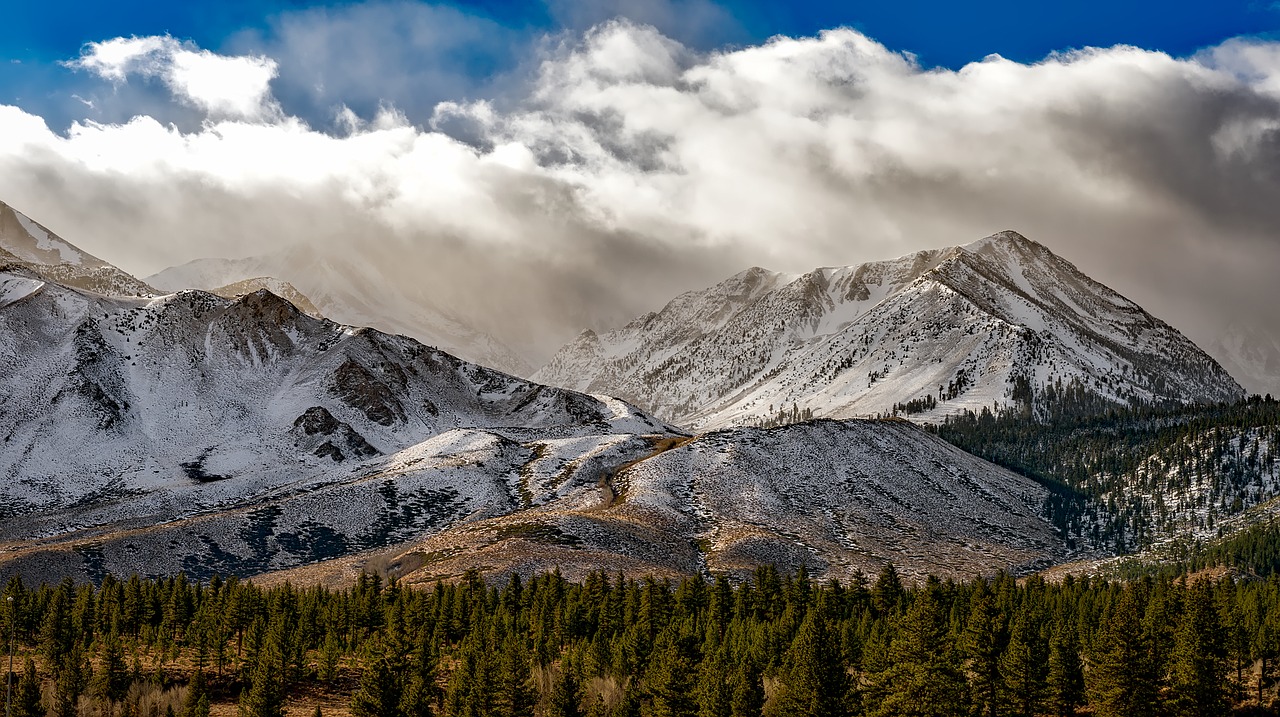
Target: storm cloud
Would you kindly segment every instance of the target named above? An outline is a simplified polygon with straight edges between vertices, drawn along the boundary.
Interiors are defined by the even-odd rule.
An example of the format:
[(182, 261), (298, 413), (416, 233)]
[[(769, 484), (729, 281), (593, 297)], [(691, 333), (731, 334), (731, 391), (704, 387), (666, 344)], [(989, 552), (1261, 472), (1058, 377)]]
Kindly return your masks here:
[[(1280, 181), (1280, 44), (1240, 39), (1183, 59), (1130, 47), (1078, 50), (1023, 64), (992, 56), (954, 71), (927, 68), (849, 28), (710, 53), (693, 50), (647, 25), (611, 20), (578, 35), (548, 37), (528, 48), (521, 76), (491, 85), (492, 97), (451, 99), (409, 111), (387, 101), (372, 111), (369, 86), (322, 127), (281, 109), (277, 59), (260, 54), (219, 55), (166, 38), (123, 38), (88, 46), (75, 65), (109, 83), (127, 83), (146, 74), (163, 80), (175, 103), (204, 112), (198, 125), (181, 127), (142, 113), (129, 121), (54, 128), (18, 107), (0, 105), (0, 197), (89, 251), (141, 275), (198, 257), (251, 255), (297, 245), (354, 262), (377, 262), (387, 275), (528, 351), (534, 363), (585, 326), (601, 327), (658, 307), (677, 292), (710, 284), (754, 264), (788, 272), (887, 258), (924, 248), (962, 244), (1003, 229), (1020, 230), (1204, 343), (1232, 321), (1280, 334)], [(222, 84), (207, 76), (221, 66), (252, 79)], [(181, 80), (184, 60), (199, 70), (201, 84)], [(351, 53), (368, 64), (373, 48), (358, 48)], [(383, 67), (391, 84), (405, 76)], [(359, 84), (344, 74), (332, 86)], [(132, 42), (147, 53), (121, 53)], [(318, 58), (318, 69), (341, 57)]]

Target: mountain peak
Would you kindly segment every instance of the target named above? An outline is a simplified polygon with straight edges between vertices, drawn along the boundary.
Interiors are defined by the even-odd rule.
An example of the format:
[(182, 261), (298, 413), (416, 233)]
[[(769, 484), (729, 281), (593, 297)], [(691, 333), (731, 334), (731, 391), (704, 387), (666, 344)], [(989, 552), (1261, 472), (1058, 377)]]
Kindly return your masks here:
[(1008, 229), (960, 247), (924, 251), (899, 258), (793, 276), (749, 270), (707, 289), (682, 294), (657, 315), (599, 335), (590, 352), (568, 344), (535, 377), (545, 383), (623, 396), (675, 422), (700, 429), (771, 422), (800, 411), (835, 418), (905, 412), (933, 421), (957, 412), (1028, 400), (1027, 385), (1038, 396), (1055, 395), (1073, 384), (1109, 405), (1209, 402), (1237, 399), (1243, 391), (1208, 355), (1171, 327), (1022, 234)]
[(981, 253), (985, 250), (1000, 248), (1036, 249), (1048, 251), (1045, 246), (1028, 238), (1015, 230), (1003, 230), (961, 247), (959, 247), (971, 253)]

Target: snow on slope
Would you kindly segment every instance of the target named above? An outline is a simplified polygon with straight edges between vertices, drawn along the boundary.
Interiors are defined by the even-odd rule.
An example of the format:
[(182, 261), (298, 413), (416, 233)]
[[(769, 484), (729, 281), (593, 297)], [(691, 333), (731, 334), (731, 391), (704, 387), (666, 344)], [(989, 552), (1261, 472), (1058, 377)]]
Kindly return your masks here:
[[(82, 519), (94, 524), (121, 519), (167, 519), (220, 506), (250, 502), (290, 486), (346, 474), (454, 428), (485, 428), (514, 438), (665, 432), (667, 428), (623, 403), (540, 386), (459, 360), (408, 339), (313, 319), (265, 290), (231, 301), (195, 290), (149, 299), (114, 299), (49, 283), (34, 292), (31, 277), (0, 272), (6, 297), (23, 296), (0, 307), (0, 515), (0, 539), (34, 535), (19, 516), (38, 513), (39, 533), (58, 532)], [(70, 510), (81, 518), (50, 514)]]
[(256, 276), (274, 277), (295, 287), (309, 298), (323, 315), (346, 324), (374, 327), (385, 332), (406, 335), (470, 361), (525, 377), (533, 370), (518, 354), (492, 336), (467, 324), (449, 312), (433, 306), (426, 289), (415, 295), (401, 293), (398, 282), (391, 282), (379, 274), (374, 261), (362, 261), (357, 257), (337, 261), (298, 247), (258, 257), (233, 260), (211, 258), (197, 260), (159, 272), (146, 280), (167, 292), (188, 289), (216, 290)]
[(112, 265), (82, 251), (6, 204), (0, 201), (0, 266), (23, 266), (50, 280), (107, 295), (125, 295), (150, 296), (156, 293), (150, 286)]
[[(667, 439), (651, 445), (649, 456), (595, 480), (595, 474), (570, 480), (562, 498), (520, 512), (460, 524), (383, 556), (383, 563), (397, 568), (404, 581), (427, 583), (475, 568), (526, 573), (556, 569), (573, 578), (598, 570), (655, 576), (724, 573), (743, 578), (764, 563), (789, 572), (802, 566), (821, 578), (849, 579), (858, 571), (874, 574), (889, 560), (910, 578), (934, 574), (960, 577), (1006, 569), (1023, 573), (1067, 559), (1072, 554), (1040, 514), (1046, 492), (1041, 486), (956, 449), (906, 421), (819, 421), (768, 429), (731, 429), (688, 439)], [(341, 584), (354, 576), (358, 562), (337, 563), (279, 576)]]
[(312, 318), (265, 290), (230, 301), (198, 290), (151, 298), (110, 298), (44, 281), (17, 269), (0, 275), (0, 573), (98, 578), (107, 573), (253, 574), (311, 565), (316, 571), (394, 553), (430, 572), (465, 566), (528, 571), (560, 558), (575, 571), (601, 565), (641, 573), (736, 572), (771, 561), (838, 577), (892, 560), (909, 572), (1024, 569), (1067, 554), (1037, 512), (1045, 494), (1035, 484), (957, 451), (909, 424), (897, 422), (820, 422), (770, 431), (746, 429), (692, 439), (618, 400), (541, 386), (468, 363), (407, 339)]
[(663, 308), (606, 334), (584, 332), (534, 375), (534, 381), (619, 396), (682, 425), (699, 428), (751, 424), (791, 410), (829, 418), (890, 413), (895, 404), (932, 397), (939, 405), (918, 417), (931, 421), (951, 413), (1011, 402), (1015, 383), (1023, 379), (1038, 389), (1077, 382), (1089, 392), (1113, 401), (1220, 401), (1241, 397), (1242, 389), (1209, 356), (1176, 331), (1115, 292), (1094, 281), (1044, 247), (1013, 232), (1003, 232), (963, 247), (924, 251), (897, 259), (851, 267), (817, 269), (796, 279), (753, 268), (707, 290), (682, 295)]

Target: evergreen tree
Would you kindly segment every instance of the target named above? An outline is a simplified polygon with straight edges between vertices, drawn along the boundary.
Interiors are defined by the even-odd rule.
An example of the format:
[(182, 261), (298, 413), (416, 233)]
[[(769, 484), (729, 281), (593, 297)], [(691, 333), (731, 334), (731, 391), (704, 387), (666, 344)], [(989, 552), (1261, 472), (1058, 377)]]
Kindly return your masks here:
[(879, 574), (871, 592), (874, 607), (882, 615), (890, 614), (897, 608), (905, 592), (896, 569), (892, 563), (887, 563)]
[(956, 662), (945, 624), (946, 616), (934, 595), (927, 591), (920, 593), (896, 626), (896, 631), (890, 643), (887, 668), (872, 677), (867, 696), (868, 717), (951, 717), (968, 711), (969, 697), (967, 683)]
[(784, 658), (783, 681), (777, 700), (777, 714), (789, 717), (843, 717), (847, 710), (849, 681), (836, 644), (832, 641), (827, 621), (815, 610), (810, 610)]
[[(714, 648), (706, 659), (702, 661), (697, 671), (696, 701), (698, 717), (730, 717), (733, 689), (726, 650), (720, 646)], [(704, 654), (708, 653), (710, 646), (704, 644)]]
[(751, 659), (742, 659), (734, 673), (732, 683), (732, 693), (730, 705), (730, 717), (761, 717), (765, 701), (765, 695), (760, 672)]
[(401, 717), (401, 702), (403, 691), (401, 677), (391, 664), (387, 656), (378, 652), (372, 652), (366, 662), (359, 687), (352, 697), (351, 710), (356, 717)]
[(407, 680), (402, 700), (401, 711), (408, 717), (428, 717), (432, 714), (431, 705), (439, 702), (442, 696), (437, 685), (438, 660), (431, 637), (432, 632), (425, 630), (414, 659), (411, 673)]
[(247, 686), (242, 692), (239, 703), (239, 717), (284, 717), (284, 707), (285, 694), (283, 680), (283, 660), (274, 644), (269, 641), (255, 654)]
[(1055, 625), (1050, 644), (1047, 681), (1048, 699), (1051, 714), (1055, 717), (1071, 717), (1076, 714), (1077, 708), (1084, 704), (1085, 690), (1084, 676), (1078, 636), (1074, 625), (1061, 617)]
[(45, 711), (42, 705), (42, 694), (41, 683), (37, 673), (34, 661), (29, 657), (24, 660), (23, 667), (23, 672), (15, 687), (12, 705), (13, 717), (45, 717)]
[(1213, 601), (1212, 587), (1205, 581), (1197, 581), (1188, 591), (1180, 623), (1178, 627), (1172, 667), (1172, 683), (1175, 713), (1187, 717), (1206, 717), (1223, 714), (1227, 711), (1226, 675), (1228, 671), (1224, 629)]
[(973, 596), (963, 638), (964, 653), (968, 657), (972, 691), (975, 704), (981, 714), (987, 717), (998, 717), (1002, 703), (1001, 697), (1004, 687), (999, 663), (1007, 640), (1004, 616), (996, 604), (996, 600), (985, 580), (979, 580)]
[(531, 672), (530, 665), (532, 657), (526, 641), (512, 632), (504, 640), (498, 659), (496, 682), (497, 691), (493, 714), (499, 717), (521, 717), (532, 714), (533, 708), (537, 701), (531, 681)]
[(580, 686), (571, 666), (566, 666), (563, 661), (557, 671), (553, 683), (545, 717), (582, 717)]
[(1033, 609), (1024, 605), (1020, 610), (1011, 630), (1008, 648), (1000, 660), (1000, 670), (1009, 698), (1010, 714), (1019, 717), (1035, 717), (1043, 712), (1047, 700), (1048, 646), (1043, 635), (1040, 618)]
[(209, 717), (210, 706), (207, 686), (203, 670), (198, 669), (188, 685), (188, 689), (181, 713), (181, 717)]
[(76, 717), (78, 702), (91, 675), (90, 667), (83, 657), (78, 647), (73, 647), (61, 660), (54, 678), (53, 708), (51, 714), (55, 717)]
[(103, 644), (100, 666), (95, 672), (89, 690), (92, 695), (114, 703), (122, 700), (127, 692), (130, 683), (128, 671), (124, 659), (124, 654), (117, 635), (111, 634), (106, 637)]
[(693, 717), (698, 713), (694, 690), (698, 658), (692, 636), (678, 634), (678, 628), (673, 626), (661, 632), (655, 642), (649, 666), (645, 674), (645, 694), (647, 698), (643, 712), (647, 717)]
[(1151, 717), (1157, 713), (1157, 676), (1153, 665), (1148, 634), (1143, 630), (1138, 593), (1134, 588), (1126, 588), (1123, 592), (1114, 610), (1101, 626), (1097, 649), (1085, 678), (1092, 703), (1099, 717)]

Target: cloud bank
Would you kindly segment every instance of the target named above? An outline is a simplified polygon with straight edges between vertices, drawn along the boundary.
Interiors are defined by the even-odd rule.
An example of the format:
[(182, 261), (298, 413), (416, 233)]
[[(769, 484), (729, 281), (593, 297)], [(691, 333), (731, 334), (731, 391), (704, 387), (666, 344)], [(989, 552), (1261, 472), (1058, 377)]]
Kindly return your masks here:
[[(321, 129), (283, 111), (272, 89), (276, 60), (262, 55), (218, 55), (165, 37), (122, 38), (89, 45), (75, 66), (115, 83), (159, 78), (177, 101), (205, 114), (200, 127), (184, 130), (144, 114), (119, 124), (76, 123), (64, 131), (13, 106), (0, 106), (0, 196), (90, 251), (142, 275), (195, 257), (249, 255), (301, 244), (319, 253), (379, 263), (393, 284), (403, 284), (531, 351), (536, 360), (585, 325), (601, 326), (657, 307), (677, 291), (709, 284), (753, 264), (790, 271), (890, 257), (922, 248), (959, 244), (1011, 227), (1043, 243), (1203, 342), (1232, 317), (1279, 331), (1280, 261), (1280, 44), (1236, 39), (1186, 59), (1129, 47), (1079, 50), (1024, 65), (993, 56), (955, 71), (925, 68), (850, 28), (709, 53), (696, 52), (647, 25), (611, 20), (577, 36), (548, 37), (526, 64), (527, 76), (491, 97), (438, 102), (429, 110), (333, 108), (334, 125)], [(375, 65), (379, 54), (367, 46), (350, 52)], [(404, 75), (387, 66), (389, 84)]]

